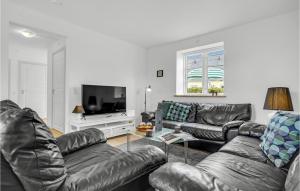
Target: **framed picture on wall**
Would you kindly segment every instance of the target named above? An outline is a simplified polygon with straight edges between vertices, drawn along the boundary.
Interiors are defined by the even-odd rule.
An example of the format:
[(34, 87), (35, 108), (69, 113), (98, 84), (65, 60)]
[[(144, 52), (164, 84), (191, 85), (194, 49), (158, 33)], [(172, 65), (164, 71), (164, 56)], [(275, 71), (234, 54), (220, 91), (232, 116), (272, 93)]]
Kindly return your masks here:
[(163, 70), (157, 70), (157, 77), (163, 77)]

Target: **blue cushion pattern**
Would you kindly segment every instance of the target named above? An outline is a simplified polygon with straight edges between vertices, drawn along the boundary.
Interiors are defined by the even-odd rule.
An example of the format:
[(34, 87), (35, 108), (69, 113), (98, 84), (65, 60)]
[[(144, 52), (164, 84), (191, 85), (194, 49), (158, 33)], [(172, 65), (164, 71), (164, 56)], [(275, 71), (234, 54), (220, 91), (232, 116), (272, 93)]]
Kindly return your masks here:
[(288, 164), (293, 155), (299, 148), (300, 115), (288, 113), (281, 112), (277, 112), (271, 119), (264, 133), (261, 138), (262, 140), (260, 147), (270, 160), (274, 163), (276, 167), (282, 167), (287, 164)]
[(183, 104), (177, 103), (172, 103), (170, 107), (167, 114), (166, 119), (168, 120), (184, 122), (186, 121), (189, 115), (191, 108), (191, 106)]

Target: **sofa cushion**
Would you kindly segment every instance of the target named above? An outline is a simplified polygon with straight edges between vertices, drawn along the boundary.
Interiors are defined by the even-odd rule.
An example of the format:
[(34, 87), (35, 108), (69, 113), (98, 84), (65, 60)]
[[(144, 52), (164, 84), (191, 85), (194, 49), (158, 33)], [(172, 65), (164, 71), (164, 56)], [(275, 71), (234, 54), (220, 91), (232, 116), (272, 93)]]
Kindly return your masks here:
[(103, 132), (95, 128), (91, 128), (79, 131), (70, 133), (63, 135), (58, 138), (57, 139), (57, 143), (62, 154), (65, 155), (81, 149), (90, 146), (94, 144), (106, 142), (107, 140)]
[(254, 160), (259, 162), (266, 163), (271, 163), (265, 155), (261, 150), (259, 146), (260, 142), (261, 142), (260, 139), (256, 138), (253, 138), (245, 136), (237, 136), (221, 148), (219, 151), (243, 157)]
[(64, 181), (67, 176), (63, 158), (54, 138), (48, 128), (35, 112), (30, 109), (10, 109), (0, 114), (0, 122), (1, 126), (0, 143), (1, 152), (8, 163), (22, 184), (25, 190), (41, 190), (45, 191), (58, 189)]
[(102, 163), (106, 161), (111, 159), (118, 154), (124, 153), (119, 149), (104, 143), (101, 144), (97, 144), (89, 146), (77, 151), (64, 156), (65, 164), (66, 167), (69, 174), (75, 174), (75, 173), (80, 171), (85, 168), (87, 168), (92, 165), (99, 163)]
[(299, 147), (299, 142), (300, 120), (300, 115), (294, 114), (289, 113), (277, 112), (271, 119), (268, 125), (266, 132), (262, 137), (262, 142), (260, 146), (263, 151), (274, 164), (278, 167), (282, 167), (287, 164), (288, 164), (290, 160)]
[(198, 105), (197, 103), (188, 103), (180, 102), (178, 103), (186, 105), (191, 106), (189, 114), (187, 119), (186, 122), (193, 123), (195, 122), (197, 109)]
[(165, 101), (163, 100), (162, 102), (158, 103), (157, 111), (158, 110), (162, 110), (162, 118), (165, 119), (166, 119), (167, 115), (168, 112), (170, 107), (173, 102), (171, 101)]
[[(141, 177), (150, 173), (166, 162), (166, 156), (163, 151), (156, 147), (148, 145), (129, 152), (121, 152), (119, 153), (109, 146), (104, 146), (104, 149), (100, 148), (100, 151), (94, 150), (98, 154), (87, 155), (87, 152), (82, 152), (79, 156), (76, 152), (71, 154), (74, 157), (66, 158), (69, 174), (61, 190), (63, 191), (68, 190), (80, 190), (96, 191), (123, 190), (121, 187)], [(76, 159), (81, 156), (84, 157), (77, 164)], [(91, 147), (96, 147), (103, 144), (98, 144)], [(88, 147), (82, 150), (90, 149)], [(77, 158), (74, 158), (76, 154)], [(70, 164), (74, 162), (74, 165)]]
[(220, 126), (224, 125), (226, 123), (231, 121), (238, 120), (249, 121), (251, 118), (251, 104), (199, 104), (197, 108), (196, 123), (213, 125)]
[(222, 129), (222, 127), (209, 125), (194, 123), (185, 123), (181, 125), (181, 129), (186, 132), (189, 133), (195, 137), (201, 139), (205, 139), (219, 141), (224, 141), (225, 139)]
[(300, 174), (300, 156), (299, 153), (291, 165), (289, 169), (285, 184), (285, 191), (298, 191), (300, 187), (300, 178), (299, 180)]
[(184, 122), (186, 121), (188, 117), (190, 112), (191, 106), (183, 104), (177, 103), (173, 103), (170, 107), (167, 114), (166, 119), (168, 120)]
[(176, 126), (180, 126), (180, 127), (185, 123), (181, 122), (167, 120), (163, 120), (163, 122), (162, 123), (164, 128), (174, 129)]
[(281, 170), (270, 165), (242, 157), (222, 152), (218, 152), (210, 155), (196, 165), (196, 168), (203, 171), (203, 173), (207, 173), (215, 177), (221, 181), (226, 184), (245, 191), (262, 191), (269, 190), (276, 191), (283, 190), (286, 174)]

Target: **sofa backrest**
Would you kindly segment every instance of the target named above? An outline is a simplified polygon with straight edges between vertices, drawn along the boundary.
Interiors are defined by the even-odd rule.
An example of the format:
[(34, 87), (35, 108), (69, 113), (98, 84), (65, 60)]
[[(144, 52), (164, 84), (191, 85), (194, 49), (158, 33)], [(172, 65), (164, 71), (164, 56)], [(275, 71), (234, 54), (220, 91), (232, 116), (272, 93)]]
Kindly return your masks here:
[(292, 163), (289, 169), (285, 184), (285, 191), (298, 191), (300, 186), (300, 178), (299, 180), (300, 174), (300, 166), (299, 168), (300, 162), (300, 155), (298, 154), (295, 159)]
[(252, 112), (251, 108), (251, 104), (198, 104), (196, 117), (195, 121), (196, 123), (213, 125), (220, 126), (224, 125), (225, 123), (236, 120), (250, 121)]
[[(11, 179), (6, 180), (9, 182), (1, 182), (1, 187), (4, 187), (7, 183), (11, 184), (13, 181), (18, 182), (15, 178), (17, 177), (25, 190), (41, 190), (45, 191), (58, 189), (64, 181), (67, 175), (65, 166), (64, 165), (64, 160), (54, 138), (46, 124), (40, 119), (37, 113), (28, 108), (22, 109), (16, 107), (16, 104), (11, 104), (11, 102), (0, 102), (0, 126), (1, 130), (0, 139), (1, 157), (5, 159), (3, 164), (1, 164), (1, 171), (4, 167), (6, 172), (10, 173)], [(11, 172), (12, 169), (13, 175)]]

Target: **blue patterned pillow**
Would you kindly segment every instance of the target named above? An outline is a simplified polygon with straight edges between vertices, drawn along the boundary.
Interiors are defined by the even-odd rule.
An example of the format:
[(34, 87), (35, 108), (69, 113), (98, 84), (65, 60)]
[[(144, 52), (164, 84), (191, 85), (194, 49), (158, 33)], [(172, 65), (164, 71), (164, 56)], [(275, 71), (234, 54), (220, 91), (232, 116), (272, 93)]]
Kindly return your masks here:
[(265, 130), (264, 134), (261, 138), (263, 142), (259, 145), (263, 151), (267, 156), (275, 165), (277, 167), (281, 167), (287, 164), (293, 156), (299, 147), (300, 115), (293, 114), (289, 113), (277, 112), (271, 119), (266, 130)]
[(167, 114), (166, 119), (168, 120), (184, 122), (186, 121), (189, 115), (191, 108), (191, 106), (178, 103), (172, 103), (170, 107)]

